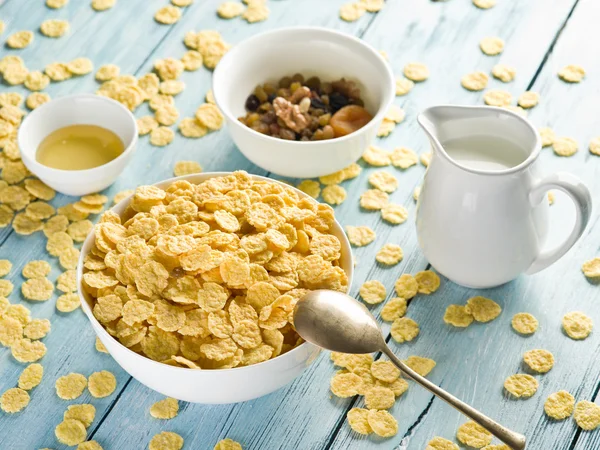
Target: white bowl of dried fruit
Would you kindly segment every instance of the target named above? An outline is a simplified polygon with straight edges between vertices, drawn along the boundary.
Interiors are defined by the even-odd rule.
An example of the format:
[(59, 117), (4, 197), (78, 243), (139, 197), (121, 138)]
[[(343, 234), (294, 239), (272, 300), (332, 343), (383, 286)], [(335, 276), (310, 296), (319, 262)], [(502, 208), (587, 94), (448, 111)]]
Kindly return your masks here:
[(395, 97), (395, 79), (390, 67), (377, 51), (356, 37), (328, 29), (313, 27), (295, 27), (275, 30), (256, 35), (233, 47), (219, 62), (213, 76), (213, 90), (216, 103), (226, 117), (230, 134), (241, 152), (251, 161), (264, 169), (279, 175), (302, 178), (321, 176), (341, 170), (357, 160), (375, 137), (380, 124)]
[(165, 395), (186, 401), (204, 403), (229, 403), (249, 400), (272, 392), (294, 379), (309, 365), (318, 353), (318, 348), (300, 339), (290, 322), (295, 302), (310, 289), (327, 288), (346, 291), (351, 284), (353, 271), (350, 245), (330, 206), (319, 203), (296, 189), (279, 182), (241, 172), (189, 175), (138, 188), (133, 195), (106, 212), (84, 243), (78, 267), (78, 283), (83, 309), (98, 336), (108, 351), (121, 366), (141, 383)]

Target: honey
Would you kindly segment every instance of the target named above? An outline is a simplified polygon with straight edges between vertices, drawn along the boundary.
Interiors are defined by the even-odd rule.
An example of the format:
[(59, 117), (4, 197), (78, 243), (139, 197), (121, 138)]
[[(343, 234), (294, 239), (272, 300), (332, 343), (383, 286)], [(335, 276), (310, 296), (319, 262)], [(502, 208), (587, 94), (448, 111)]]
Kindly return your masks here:
[(94, 125), (71, 125), (54, 131), (44, 138), (40, 144), (36, 153), (36, 159), (39, 163), (52, 168), (64, 170), (84, 170), (101, 166), (113, 160), (123, 153), (125, 147), (120, 138), (113, 132), (105, 128)]

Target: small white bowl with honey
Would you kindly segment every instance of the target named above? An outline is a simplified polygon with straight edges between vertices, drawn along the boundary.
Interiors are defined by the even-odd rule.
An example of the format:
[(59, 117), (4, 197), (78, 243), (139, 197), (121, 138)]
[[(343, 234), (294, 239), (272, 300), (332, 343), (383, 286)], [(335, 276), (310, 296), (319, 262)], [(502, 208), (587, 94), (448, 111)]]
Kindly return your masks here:
[(121, 173), (133, 155), (137, 142), (137, 127), (135, 118), (123, 105), (111, 99), (91, 94), (82, 94), (55, 99), (35, 109), (23, 122), (19, 130), (18, 141), (24, 163), (28, 169), (45, 183), (57, 191), (67, 195), (78, 196), (100, 191), (112, 184)]

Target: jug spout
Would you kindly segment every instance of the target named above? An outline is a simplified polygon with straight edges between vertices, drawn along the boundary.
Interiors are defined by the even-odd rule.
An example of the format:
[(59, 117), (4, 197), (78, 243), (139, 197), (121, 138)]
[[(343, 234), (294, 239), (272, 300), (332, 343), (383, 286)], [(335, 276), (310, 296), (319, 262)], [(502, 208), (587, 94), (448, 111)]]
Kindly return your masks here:
[(417, 118), (418, 123), (426, 134), (430, 141), (433, 151), (438, 152), (442, 151), (443, 148), (439, 138), (443, 134), (442, 130), (443, 126), (450, 118), (447, 112), (443, 112), (445, 108), (453, 108), (451, 107), (446, 107), (434, 106), (426, 109), (419, 114)]

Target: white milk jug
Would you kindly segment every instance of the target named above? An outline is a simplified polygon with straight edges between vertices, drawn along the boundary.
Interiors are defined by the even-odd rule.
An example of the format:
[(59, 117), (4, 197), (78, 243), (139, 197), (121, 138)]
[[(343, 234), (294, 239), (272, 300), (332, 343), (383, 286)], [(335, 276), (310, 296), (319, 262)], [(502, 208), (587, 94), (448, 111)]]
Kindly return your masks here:
[[(539, 172), (537, 159), (541, 149), (540, 137), (529, 121), (506, 109), (482, 106), (435, 106), (419, 114), (418, 121), (430, 139), (433, 155), (426, 173), (419, 199), (416, 219), (419, 244), (429, 262), (439, 272), (454, 282), (468, 287), (481, 288), (493, 287), (512, 280), (522, 273), (532, 274), (548, 267), (568, 251), (582, 234), (589, 220), (591, 209), (590, 192), (580, 180), (571, 174), (560, 172), (543, 177)], [(558, 246), (547, 248), (548, 206), (547, 191), (557, 189), (566, 193), (574, 201), (577, 216), (574, 228), (566, 240)]]

